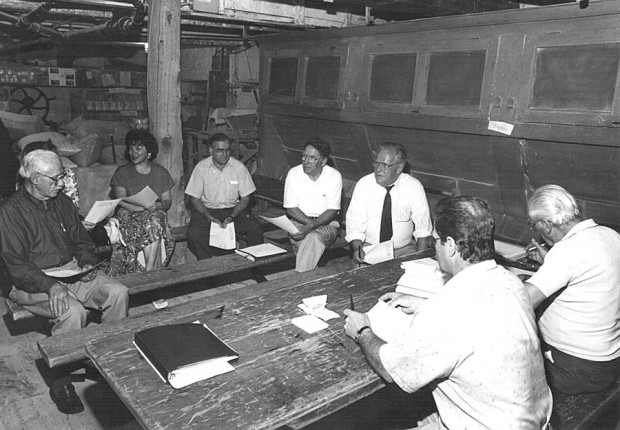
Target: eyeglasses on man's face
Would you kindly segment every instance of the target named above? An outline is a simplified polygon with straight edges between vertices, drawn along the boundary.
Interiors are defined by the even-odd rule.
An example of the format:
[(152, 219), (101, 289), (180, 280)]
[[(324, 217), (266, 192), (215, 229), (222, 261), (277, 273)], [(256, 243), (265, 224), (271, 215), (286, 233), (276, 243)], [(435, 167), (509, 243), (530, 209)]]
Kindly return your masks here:
[(214, 152), (219, 155), (227, 154), (227, 155), (231, 154), (231, 148), (222, 149), (218, 148), (217, 149), (213, 149)]
[(63, 181), (66, 176), (66, 175), (64, 172), (57, 175), (53, 177), (40, 172), (36, 172), (39, 174), (46, 177), (52, 181), (55, 182)]
[(537, 230), (537, 224), (544, 220), (541, 219), (541, 220), (534, 221), (528, 218), (527, 220), (528, 226), (530, 230), (535, 231)]
[(400, 163), (397, 163), (389, 164), (377, 161), (375, 161), (371, 164), (373, 165), (374, 169), (379, 170), (388, 170), (395, 166), (396, 166)]
[(315, 163), (319, 161), (323, 157), (317, 157), (309, 155), (303, 154), (301, 156), (301, 160), (303, 161), (307, 161), (311, 163)]

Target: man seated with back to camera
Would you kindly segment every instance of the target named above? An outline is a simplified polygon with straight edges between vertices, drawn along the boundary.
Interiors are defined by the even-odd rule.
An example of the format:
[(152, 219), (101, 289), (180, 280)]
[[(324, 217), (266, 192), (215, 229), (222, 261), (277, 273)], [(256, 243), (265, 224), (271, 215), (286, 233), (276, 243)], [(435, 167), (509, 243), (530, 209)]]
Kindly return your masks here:
[(547, 378), (551, 387), (567, 394), (596, 392), (607, 388), (620, 378), (620, 235), (610, 228), (599, 225), (591, 219), (583, 220), (580, 210), (574, 197), (559, 185), (546, 185), (535, 190), (528, 202), (528, 222), (531, 229), (539, 233), (546, 244), (552, 247), (548, 251), (535, 240), (531, 240), (536, 249), (529, 255), (543, 264), (525, 283), (533, 307), (537, 308), (539, 330), (543, 345)]
[[(77, 209), (70, 199), (62, 192), (64, 175), (62, 163), (54, 152), (43, 150), (35, 150), (25, 155), (21, 161), (20, 174), (24, 179), (23, 185), (0, 206), (0, 237), (1, 255), (13, 284), (10, 298), (33, 313), (48, 318), (54, 322), (51, 333), (57, 335), (81, 329), (87, 322), (87, 308), (102, 310), (102, 322), (114, 321), (127, 317), (128, 293), (126, 287), (94, 268), (98, 262), (94, 245), (79, 218)], [(69, 414), (81, 412), (84, 407), (67, 376), (53, 382), (49, 393), (61, 412)], [(66, 283), (50, 276), (48, 272), (54, 268), (71, 270), (85, 274), (78, 280)]]
[(437, 205), (433, 235), (438, 266), (452, 277), (437, 296), (425, 299), (394, 292), (384, 294), (379, 300), (387, 301), (389, 306), (412, 316), (396, 338), (387, 343), (373, 332), (367, 315), (346, 309), (345, 333), (356, 340), (372, 368), (387, 382), (394, 382), (407, 392), (414, 392), (430, 384), (438, 412), (427, 417), (419, 423), (419, 429), (545, 429), (550, 418), (552, 406), (551, 393), (545, 379), (544, 368), (533, 310), (527, 302), (521, 280), (494, 262), (494, 219), (486, 203), (477, 197), (445, 197)]

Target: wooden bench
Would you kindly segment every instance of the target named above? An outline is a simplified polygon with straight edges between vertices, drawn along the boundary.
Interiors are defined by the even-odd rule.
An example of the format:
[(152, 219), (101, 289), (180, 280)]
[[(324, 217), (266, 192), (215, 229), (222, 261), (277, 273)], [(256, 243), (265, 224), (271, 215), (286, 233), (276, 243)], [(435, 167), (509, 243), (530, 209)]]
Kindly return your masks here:
[(620, 404), (620, 378), (618, 378), (613, 386), (608, 389), (597, 393), (585, 394), (576, 394), (570, 395), (554, 392), (553, 405), (553, 411), (551, 422), (553, 430), (584, 430), (588, 429), (607, 411), (616, 411), (616, 419), (620, 419), (620, 415), (618, 412)]
[[(266, 257), (253, 262), (236, 254), (232, 254), (215, 257), (197, 262), (165, 267), (153, 271), (143, 272), (118, 277), (114, 278), (127, 287), (130, 295), (165, 287), (183, 284), (198, 280), (206, 279), (221, 275), (228, 274), (281, 262), (294, 261), (295, 257), (288, 246), (288, 253)], [(9, 315), (14, 321), (34, 316), (33, 314), (13, 301), (7, 298), (6, 302)]]
[(346, 261), (299, 274), (292, 275), (254, 285), (239, 288), (231, 291), (222, 286), (205, 292), (206, 297), (198, 301), (189, 301), (172, 307), (142, 315), (133, 316), (122, 320), (103, 324), (91, 324), (80, 330), (50, 337), (39, 341), (38, 346), (40, 353), (50, 368), (78, 361), (86, 358), (85, 345), (89, 342), (104, 339), (109, 336), (134, 330), (158, 323), (163, 323), (173, 314), (172, 309), (177, 313), (181, 310), (185, 313), (190, 314), (204, 311), (206, 301), (210, 308), (217, 308), (243, 298), (253, 297), (285, 287), (292, 286), (342, 272), (351, 268), (353, 263)]

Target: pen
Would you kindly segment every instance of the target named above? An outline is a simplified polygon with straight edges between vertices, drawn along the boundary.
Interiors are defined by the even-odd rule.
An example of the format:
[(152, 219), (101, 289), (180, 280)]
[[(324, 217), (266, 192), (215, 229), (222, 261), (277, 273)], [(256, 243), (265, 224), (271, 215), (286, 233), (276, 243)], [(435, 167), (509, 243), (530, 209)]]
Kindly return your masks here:
[[(536, 250), (536, 245), (533, 245), (532, 243), (532, 245), (526, 248), (525, 250), (526, 252), (530, 252)], [(545, 243), (541, 244), (540, 245), (540, 246), (546, 249), (547, 248), (547, 244)]]
[(353, 310), (354, 310), (354, 307), (353, 296), (354, 295), (350, 294), (350, 309)]

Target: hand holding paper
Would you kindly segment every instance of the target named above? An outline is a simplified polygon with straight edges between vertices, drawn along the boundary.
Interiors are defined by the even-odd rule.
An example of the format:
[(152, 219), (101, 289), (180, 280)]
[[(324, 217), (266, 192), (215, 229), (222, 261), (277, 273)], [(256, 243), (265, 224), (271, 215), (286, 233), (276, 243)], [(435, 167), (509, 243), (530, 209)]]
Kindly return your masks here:
[(394, 249), (393, 242), (390, 240), (378, 244), (372, 245), (367, 246), (363, 248), (364, 254), (364, 262), (368, 264), (376, 264), (381, 262), (390, 260), (394, 259)]
[(300, 233), (299, 231), (286, 215), (284, 215), (277, 217), (268, 217), (261, 215), (261, 219), (262, 218), (284, 230), (289, 234), (294, 235)]

